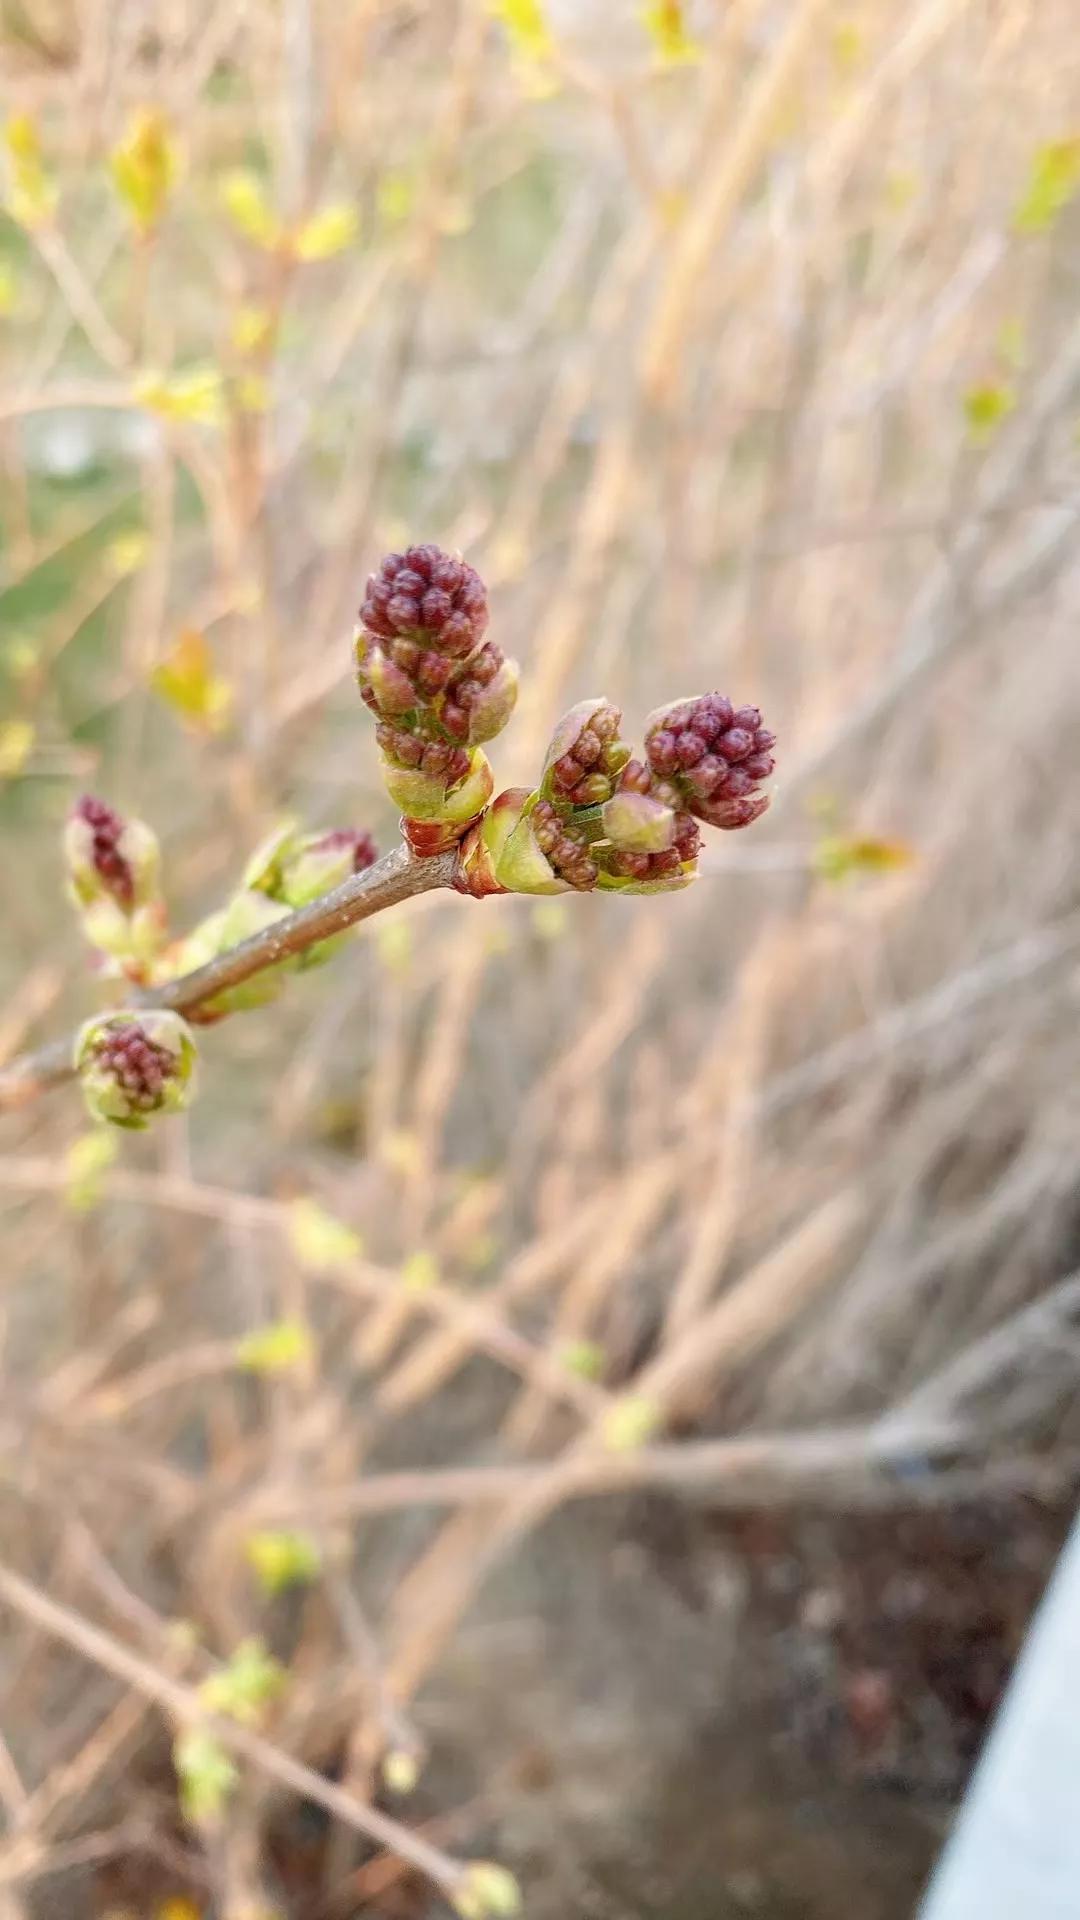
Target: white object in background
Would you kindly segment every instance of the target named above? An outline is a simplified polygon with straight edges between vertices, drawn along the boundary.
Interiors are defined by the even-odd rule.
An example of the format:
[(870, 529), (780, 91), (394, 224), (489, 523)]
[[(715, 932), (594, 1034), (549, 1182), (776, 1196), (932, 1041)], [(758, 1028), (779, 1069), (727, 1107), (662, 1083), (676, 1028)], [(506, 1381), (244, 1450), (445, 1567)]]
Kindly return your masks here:
[(1005, 1698), (921, 1910), (920, 1920), (1077, 1920), (1080, 1915), (1080, 1523), (1076, 1521), (1027, 1638)]

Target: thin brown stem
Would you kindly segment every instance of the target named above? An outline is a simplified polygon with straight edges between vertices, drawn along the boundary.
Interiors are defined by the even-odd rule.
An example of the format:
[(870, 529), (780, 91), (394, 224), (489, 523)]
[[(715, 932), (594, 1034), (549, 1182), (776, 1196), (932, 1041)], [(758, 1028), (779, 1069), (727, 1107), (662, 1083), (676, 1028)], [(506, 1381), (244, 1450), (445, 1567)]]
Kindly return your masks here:
[(228, 1719), (208, 1715), (197, 1691), (151, 1664), (94, 1623), (55, 1600), (12, 1570), (0, 1564), (0, 1599), (23, 1618), (129, 1686), (182, 1725), (206, 1725), (221, 1744), (273, 1780), (318, 1805), (410, 1863), (433, 1882), (451, 1901), (463, 1878), (460, 1864), (422, 1837), (376, 1809), (366, 1805), (259, 1734)]
[[(130, 1006), (171, 1009), (197, 1021), (201, 1008), (226, 990), (385, 909), (428, 890), (451, 886), (457, 859), (456, 850), (418, 861), (404, 844), (380, 862), (192, 972), (151, 990), (134, 990), (129, 997)], [(0, 1075), (0, 1112), (19, 1107), (73, 1076), (73, 1043), (70, 1036), (20, 1058)]]

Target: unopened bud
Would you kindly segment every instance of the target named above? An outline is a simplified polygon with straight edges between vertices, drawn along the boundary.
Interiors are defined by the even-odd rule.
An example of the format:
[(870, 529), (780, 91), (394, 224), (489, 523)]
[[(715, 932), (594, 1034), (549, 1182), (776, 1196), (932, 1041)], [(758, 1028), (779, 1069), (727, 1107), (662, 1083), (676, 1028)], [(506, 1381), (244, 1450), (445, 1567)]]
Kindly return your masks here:
[(675, 811), (651, 794), (621, 789), (605, 803), (602, 815), (604, 833), (618, 851), (647, 854), (663, 853), (673, 846), (675, 837)]
[(156, 1113), (177, 1111), (187, 1106), (193, 1094), (196, 1053), (192, 1032), (177, 1013), (149, 1010), (114, 1014), (89, 1020), (80, 1030), (75, 1043), (74, 1064), (89, 1112), (97, 1119), (131, 1129), (144, 1129)]
[(503, 729), (513, 709), (518, 691), (518, 671), (495, 642), (484, 640), (488, 619), (486, 592), (478, 573), (464, 561), (427, 543), (387, 557), (369, 580), (354, 644), (361, 695), (378, 720), (377, 734), (386, 788), (402, 814), (404, 835), (417, 853), (428, 856), (461, 841), (490, 798), (493, 782), (478, 748)]
[(92, 945), (116, 963), (116, 969), (137, 977), (143, 975), (162, 944), (165, 927), (164, 907), (160, 895), (160, 849), (156, 835), (140, 820), (127, 820), (95, 796), (85, 795), (77, 802), (63, 832), (69, 896), (79, 911), (85, 935)]
[(468, 773), (452, 785), (436, 772), (425, 771), (423, 767), (407, 768), (394, 765), (383, 757), (384, 780), (388, 794), (407, 819), (459, 829), (456, 838), (481, 813), (492, 793), (494, 782), (489, 762), (478, 747), (468, 754)]
[(646, 729), (646, 751), (649, 768), (660, 796), (686, 808), (704, 823), (726, 830), (742, 828), (760, 817), (770, 802), (760, 786), (773, 773), (775, 736), (763, 725), (760, 710), (752, 706), (735, 708), (725, 696), (713, 693), (671, 703), (650, 716)]
[(352, 875), (365, 871), (376, 862), (377, 850), (372, 835), (359, 830), (337, 829), (318, 835), (305, 836), (284, 865), (282, 882), (284, 899), (291, 908), (298, 909), (341, 884)]
[[(499, 887), (510, 892), (534, 895), (551, 895), (569, 890), (571, 882), (562, 877), (542, 844), (535, 821), (538, 804), (536, 796), (530, 794), (516, 821), (505, 835), (494, 859), (494, 874)], [(549, 838), (542, 818), (540, 827), (545, 839)], [(506, 820), (500, 823), (500, 830), (509, 824), (509, 808)]]
[(618, 737), (622, 718), (620, 710), (604, 698), (582, 700), (559, 721), (547, 750), (540, 789), (547, 797), (575, 807), (603, 804), (612, 794), (618, 774), (630, 758), (630, 747)]

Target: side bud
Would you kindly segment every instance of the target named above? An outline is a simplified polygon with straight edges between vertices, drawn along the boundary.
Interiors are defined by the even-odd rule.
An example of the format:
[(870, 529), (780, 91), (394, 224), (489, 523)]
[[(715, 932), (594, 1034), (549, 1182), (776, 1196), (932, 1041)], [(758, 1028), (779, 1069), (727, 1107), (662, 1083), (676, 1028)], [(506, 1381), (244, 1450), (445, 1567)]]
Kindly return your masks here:
[(497, 878), (499, 865), (510, 838), (521, 820), (524, 809), (531, 797), (529, 789), (522, 787), (503, 791), (491, 803), (480, 820), (461, 841), (457, 873), (454, 882), (456, 890), (476, 898), (484, 898), (510, 890)]
[(86, 794), (76, 803), (63, 831), (68, 895), (79, 913), (88, 942), (112, 962), (110, 971), (145, 980), (165, 938), (165, 911), (160, 891), (160, 849), (156, 835), (140, 820), (127, 820), (101, 800)]
[(559, 721), (547, 750), (541, 782), (541, 792), (561, 805), (587, 807), (606, 803), (615, 791), (617, 777), (631, 757), (631, 749), (619, 736), (622, 718), (621, 711), (603, 698), (580, 701)]
[(82, 1027), (75, 1041), (74, 1064), (89, 1112), (96, 1119), (134, 1130), (144, 1129), (155, 1114), (179, 1111), (189, 1104), (194, 1092), (196, 1055), (194, 1039), (186, 1023), (175, 1012), (150, 1011), (122, 1012), (89, 1020)]
[(599, 878), (584, 832), (559, 815), (553, 805), (538, 793), (516, 788), (501, 795), (485, 819), (479, 834), (494, 885), (482, 890), (552, 896), (572, 889), (589, 891)]
[[(191, 937), (193, 941), (214, 939), (217, 954), (224, 954), (288, 915), (288, 905), (249, 885), (240, 889), (226, 904), (219, 914), (211, 916)], [(200, 1008), (200, 1020), (215, 1020), (232, 1013), (260, 1008), (274, 1002), (282, 992), (288, 972), (296, 969), (296, 961), (287, 959), (260, 972), (238, 985), (227, 989)]]
[(291, 909), (298, 909), (340, 885), (348, 878), (371, 867), (377, 859), (377, 850), (372, 835), (359, 830), (337, 829), (322, 834), (303, 836), (284, 864), (282, 875), (282, 897)]

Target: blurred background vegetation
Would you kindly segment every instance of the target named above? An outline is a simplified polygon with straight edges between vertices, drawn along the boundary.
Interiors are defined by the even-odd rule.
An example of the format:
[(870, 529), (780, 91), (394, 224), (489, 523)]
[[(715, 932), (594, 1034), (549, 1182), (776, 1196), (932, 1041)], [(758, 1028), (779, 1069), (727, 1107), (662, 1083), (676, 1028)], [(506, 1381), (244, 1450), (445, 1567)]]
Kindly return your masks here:
[(142, 1661), (142, 1678), (59, 1646), (32, 1601), (6, 1615), (0, 1657), (0, 1915), (249, 1920), (446, 1912), (427, 1883), (296, 1787), (178, 1730), (146, 1674), (203, 1692), (360, 1805), (375, 1799), (452, 1856), (495, 1855), (519, 1874), (530, 1914), (893, 1918), (911, 1912), (1071, 1509), (1078, 1461), (1080, 825), (1080, 59), (1073, 0), (492, 0), (2, 0), (4, 179), (0, 240), (0, 1059), (60, 1030), (101, 1002), (62, 897), (60, 827), (85, 787), (157, 826), (178, 930), (216, 905), (280, 814), (396, 837), (350, 668), (349, 637), (366, 571), (386, 549), (428, 537), (464, 551), (490, 584), (494, 635), (524, 666), (524, 698), (495, 761), (501, 785), (534, 775), (553, 721), (574, 698), (608, 692), (629, 716), (706, 686), (760, 703), (781, 744), (773, 812), (750, 836), (713, 838), (697, 887), (671, 899), (418, 900), (357, 933), (334, 965), (208, 1033), (194, 1112), (118, 1149), (88, 1131), (70, 1092), (4, 1121), (0, 1147), (0, 1559)]

